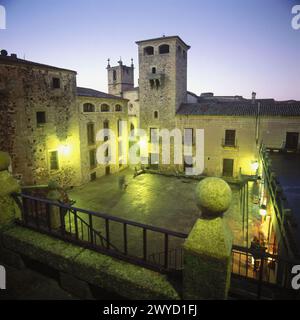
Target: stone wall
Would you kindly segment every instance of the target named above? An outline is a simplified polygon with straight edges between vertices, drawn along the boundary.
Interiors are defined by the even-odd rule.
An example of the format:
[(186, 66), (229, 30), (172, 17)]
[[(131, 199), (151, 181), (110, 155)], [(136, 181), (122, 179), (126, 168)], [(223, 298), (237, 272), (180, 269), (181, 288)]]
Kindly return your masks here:
[[(1, 58), (0, 65), (1, 80), (0, 85), (1, 98), (0, 103), (1, 118), (0, 129), (0, 149), (9, 152), (12, 158), (12, 167), (14, 175), (19, 176), (24, 184), (46, 183), (51, 178), (62, 180), (63, 184), (72, 185), (80, 184), (81, 178), (79, 144), (79, 137), (78, 114), (76, 106), (76, 72), (35, 64), (12, 61)], [(59, 170), (50, 171), (50, 151), (58, 151)], [(37, 123), (37, 112), (45, 112), (45, 123)], [(53, 78), (60, 78), (60, 88), (54, 89), (52, 85)], [(66, 154), (65, 150), (68, 150), (70, 154)]]
[(87, 299), (98, 298), (93, 295), (91, 288), (98, 288), (98, 292), (102, 290), (112, 295), (117, 295), (124, 299), (145, 299), (153, 300), (162, 299), (175, 300), (180, 298), (178, 293), (167, 279), (165, 275), (97, 253), (62, 241), (21, 227), (10, 225), (12, 226), (0, 227), (0, 263), (17, 268), (25, 268), (28, 259), (38, 262), (40, 271), (45, 266), (54, 270), (59, 274), (58, 281), (61, 287), (75, 296), (82, 299)]

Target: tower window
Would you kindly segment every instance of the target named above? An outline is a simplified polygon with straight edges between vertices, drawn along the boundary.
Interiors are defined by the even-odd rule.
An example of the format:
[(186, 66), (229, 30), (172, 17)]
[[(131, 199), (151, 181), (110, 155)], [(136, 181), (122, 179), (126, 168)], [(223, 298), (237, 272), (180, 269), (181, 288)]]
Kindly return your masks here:
[(154, 111), (154, 119), (158, 119), (158, 111)]
[(105, 104), (102, 104), (101, 107), (101, 112), (109, 112), (110, 109), (109, 105)]
[(182, 50), (181, 46), (178, 46), (178, 51), (181, 55), (182, 51)]
[(60, 88), (60, 79), (56, 77), (53, 77), (52, 80), (52, 87), (53, 89), (57, 89)]
[(115, 106), (115, 111), (118, 112), (122, 112), (122, 106), (118, 104)]
[(169, 45), (164, 44), (164, 45), (159, 46), (159, 52), (160, 54), (164, 54), (169, 53), (169, 49), (170, 49)]
[(186, 52), (187, 51), (183, 50), (183, 57), (186, 58)]
[(156, 74), (156, 67), (152, 67), (152, 74)]
[(93, 104), (89, 103), (85, 103), (83, 106), (83, 112), (95, 112), (95, 106)]
[(145, 47), (144, 50), (144, 55), (146, 56), (155, 54), (154, 53), (154, 48), (151, 46), (147, 46), (149, 47)]
[(116, 81), (117, 79), (117, 74), (116, 70), (113, 70), (113, 81)]
[(46, 123), (46, 113), (44, 112), (36, 112), (36, 118), (38, 127), (40, 125), (42, 125)]

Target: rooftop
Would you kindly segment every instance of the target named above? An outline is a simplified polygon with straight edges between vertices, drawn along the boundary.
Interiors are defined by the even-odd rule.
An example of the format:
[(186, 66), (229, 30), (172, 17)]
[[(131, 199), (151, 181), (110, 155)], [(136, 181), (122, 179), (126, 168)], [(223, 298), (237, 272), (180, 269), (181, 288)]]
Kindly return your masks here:
[(186, 49), (190, 49), (190, 46), (185, 43), (179, 36), (175, 35), (176, 36), (164, 36), (156, 38), (148, 39), (144, 40), (136, 41), (136, 45), (137, 43), (138, 45), (144, 43), (160, 40), (165, 40), (176, 39), (180, 41), (186, 48)]
[(88, 88), (81, 87), (77, 87), (77, 96), (92, 97), (97, 98), (114, 99), (127, 100), (121, 97), (109, 94), (103, 92)]
[(0, 64), (7, 64), (14, 65), (38, 67), (41, 68), (52, 69), (60, 71), (65, 71), (74, 73), (78, 73), (76, 71), (68, 69), (57, 67), (45, 64), (43, 64), (27, 60), (18, 58), (16, 54), (6, 55), (3, 54), (3, 51), (6, 51), (4, 50), (1, 51), (0, 60)]
[(181, 105), (177, 111), (177, 115), (193, 115), (212, 116), (216, 115), (225, 116), (256, 116), (259, 114), (262, 116), (300, 116), (300, 101), (276, 101), (272, 99), (257, 99), (254, 103), (250, 100), (237, 96), (235, 97), (229, 97), (199, 98), (197, 103), (186, 103)]

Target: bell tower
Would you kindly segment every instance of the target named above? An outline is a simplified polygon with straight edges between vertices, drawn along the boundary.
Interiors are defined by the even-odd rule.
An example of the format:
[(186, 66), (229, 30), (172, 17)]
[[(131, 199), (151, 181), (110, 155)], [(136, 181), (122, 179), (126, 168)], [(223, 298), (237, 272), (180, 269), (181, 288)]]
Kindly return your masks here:
[(181, 104), (186, 102), (187, 96), (187, 52), (190, 48), (179, 36), (162, 36), (164, 37), (147, 40), (137, 41), (139, 53), (139, 83), (140, 117), (141, 127), (147, 131), (150, 127), (173, 129), (175, 126), (175, 114)]
[(120, 61), (119, 59), (118, 64), (119, 65), (111, 67), (110, 64), (110, 59), (108, 59), (107, 71), (108, 77), (108, 93), (114, 95), (123, 97), (123, 92), (127, 90), (132, 90), (134, 87), (134, 70), (133, 59), (131, 59), (131, 67), (124, 65), (120, 57)]

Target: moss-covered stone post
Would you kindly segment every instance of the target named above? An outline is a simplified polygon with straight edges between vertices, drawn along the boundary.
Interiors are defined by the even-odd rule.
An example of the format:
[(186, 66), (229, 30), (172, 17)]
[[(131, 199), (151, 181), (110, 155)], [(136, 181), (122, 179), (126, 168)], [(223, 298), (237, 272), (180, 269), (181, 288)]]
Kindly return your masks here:
[[(50, 207), (50, 218), (51, 228), (54, 229), (58, 229), (62, 226), (61, 225), (60, 209), (58, 206), (52, 205)], [(48, 185), (49, 192), (47, 194), (47, 199), (57, 202), (62, 201), (62, 196), (60, 192), (59, 191), (59, 186), (56, 182), (52, 181), (50, 181)]]
[(183, 282), (183, 299), (227, 299), (229, 287), (230, 287), (231, 263), (232, 235), (223, 218), (223, 214), (229, 207), (231, 202), (232, 194), (230, 187), (224, 180), (217, 178), (206, 178), (199, 183), (196, 190), (196, 194), (197, 204), (201, 211), (201, 218), (197, 220), (184, 244), (184, 259)]
[(20, 192), (20, 187), (18, 182), (11, 174), (8, 170), (11, 160), (9, 154), (5, 152), (0, 151), (0, 226), (3, 225), (8, 224), (14, 220), (19, 214), (16, 204), (14, 200), (11, 196), (11, 193), (16, 192)]

